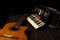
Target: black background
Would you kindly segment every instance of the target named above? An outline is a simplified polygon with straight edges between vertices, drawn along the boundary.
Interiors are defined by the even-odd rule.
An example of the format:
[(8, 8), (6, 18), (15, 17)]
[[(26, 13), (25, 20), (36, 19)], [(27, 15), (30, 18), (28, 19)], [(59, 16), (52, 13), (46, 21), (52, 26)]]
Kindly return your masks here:
[(55, 8), (59, 10), (60, 10), (60, 5), (59, 7), (60, 1), (58, 0), (21, 0), (19, 1), (12, 1), (2, 2), (1, 5), (1, 15), (3, 13), (4, 14), (8, 14), (6, 15), (11, 14), (16, 14), (20, 13), (21, 15), (21, 12), (31, 12), (34, 7), (37, 6), (43, 6), (41, 5), (45, 6), (49, 6), (53, 8)]
[(32, 10), (33, 10), (35, 6), (49, 6), (53, 8), (57, 8), (55, 9), (60, 10), (60, 4), (59, 6), (60, 2), (59, 0), (21, 0), (17, 1), (13, 0), (15, 1), (2, 1), (0, 7), (1, 5), (0, 10), (0, 21), (1, 19), (0, 24), (4, 24), (8, 17), (8, 16), (12, 14), (12, 15), (21, 14), (26, 14), (24, 13), (30, 14), (27, 12), (32, 12)]

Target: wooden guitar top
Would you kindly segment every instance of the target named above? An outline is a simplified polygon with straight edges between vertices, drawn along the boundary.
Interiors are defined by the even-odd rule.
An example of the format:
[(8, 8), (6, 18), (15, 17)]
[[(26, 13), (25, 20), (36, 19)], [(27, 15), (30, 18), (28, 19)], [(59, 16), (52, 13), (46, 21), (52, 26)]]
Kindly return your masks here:
[(0, 30), (0, 40), (27, 40), (27, 37), (24, 32), (25, 32), (25, 29), (26, 31), (28, 27), (24, 26), (20, 26), (17, 30), (11, 30), (12, 26), (13, 28), (16, 23), (14, 22), (10, 22), (12, 23), (6, 23), (8, 24), (4, 25), (4, 28)]

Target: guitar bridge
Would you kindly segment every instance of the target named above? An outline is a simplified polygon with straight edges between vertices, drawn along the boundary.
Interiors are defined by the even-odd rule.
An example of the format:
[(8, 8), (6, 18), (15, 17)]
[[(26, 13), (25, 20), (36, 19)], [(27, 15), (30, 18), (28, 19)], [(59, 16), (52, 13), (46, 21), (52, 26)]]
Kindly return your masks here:
[(18, 40), (18, 38), (17, 37), (13, 37), (12, 35), (3, 34), (5, 35), (0, 35), (0, 38), (5, 39), (12, 39), (10, 40), (14, 39), (12, 40)]

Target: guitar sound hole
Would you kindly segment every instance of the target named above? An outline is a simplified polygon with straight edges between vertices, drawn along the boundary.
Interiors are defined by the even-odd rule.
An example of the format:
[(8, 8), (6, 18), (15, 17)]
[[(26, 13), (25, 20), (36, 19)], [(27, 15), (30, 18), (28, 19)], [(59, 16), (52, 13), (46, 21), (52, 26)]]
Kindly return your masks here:
[(14, 31), (17, 30), (19, 29), (16, 27), (13, 27), (10, 29)]

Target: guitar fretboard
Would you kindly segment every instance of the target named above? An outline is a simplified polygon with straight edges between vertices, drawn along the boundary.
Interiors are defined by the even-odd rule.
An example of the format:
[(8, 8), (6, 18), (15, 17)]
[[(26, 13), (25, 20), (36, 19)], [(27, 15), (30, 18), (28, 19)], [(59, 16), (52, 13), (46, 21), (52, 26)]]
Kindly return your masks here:
[(36, 29), (43, 26), (45, 23), (39, 19), (39, 18), (34, 15), (30, 15), (32, 16), (27, 17), (28, 22)]

